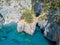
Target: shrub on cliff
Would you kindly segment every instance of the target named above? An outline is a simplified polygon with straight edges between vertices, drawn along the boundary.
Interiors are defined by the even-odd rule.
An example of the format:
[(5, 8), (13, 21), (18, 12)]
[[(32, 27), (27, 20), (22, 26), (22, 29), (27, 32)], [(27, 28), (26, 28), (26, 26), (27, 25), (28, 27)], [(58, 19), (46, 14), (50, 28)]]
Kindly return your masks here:
[(27, 10), (22, 14), (21, 19), (25, 19), (26, 22), (31, 23), (33, 22), (33, 18), (32, 13), (30, 10)]

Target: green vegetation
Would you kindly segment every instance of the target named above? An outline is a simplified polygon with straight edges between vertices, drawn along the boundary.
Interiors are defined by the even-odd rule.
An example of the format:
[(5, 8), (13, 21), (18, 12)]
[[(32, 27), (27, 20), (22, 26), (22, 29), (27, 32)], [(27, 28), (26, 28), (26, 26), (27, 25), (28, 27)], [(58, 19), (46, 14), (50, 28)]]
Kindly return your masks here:
[(43, 12), (47, 12), (49, 10), (50, 6), (47, 4), (43, 4), (44, 10), (43, 8)]
[(59, 10), (60, 8), (60, 0), (52, 0), (51, 3), (51, 9)]
[[(42, 10), (46, 12), (46, 11), (49, 11), (49, 10), (60, 10), (60, 0), (51, 0), (51, 1), (49, 1), (49, 2), (46, 0), (44, 1), (44, 4), (43, 4), (44, 10)], [(53, 12), (50, 13), (51, 17), (50, 19), (53, 21), (54, 19), (56, 19), (57, 24), (60, 25), (60, 15), (54, 15)], [(53, 20), (52, 20), (53, 17)], [(48, 3), (47, 2), (48, 2)], [(48, 5), (47, 4), (48, 4)], [(49, 16), (49, 15), (48, 15)]]
[(39, 20), (47, 20), (47, 16), (45, 15), (41, 16), (40, 15)]
[(6, 2), (10, 2), (12, 0), (5, 0)]
[(26, 22), (31, 23), (33, 22), (33, 18), (31, 10), (26, 10), (22, 15), (21, 19), (25, 19)]
[(56, 21), (59, 26), (60, 24), (60, 15), (58, 15), (56, 16), (57, 20)]

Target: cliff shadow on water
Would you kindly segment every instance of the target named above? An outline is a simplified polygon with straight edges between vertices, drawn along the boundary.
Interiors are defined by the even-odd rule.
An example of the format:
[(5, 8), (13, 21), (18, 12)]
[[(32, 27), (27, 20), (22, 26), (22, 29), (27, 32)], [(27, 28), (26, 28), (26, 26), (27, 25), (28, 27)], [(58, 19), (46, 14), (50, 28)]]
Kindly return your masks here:
[(43, 38), (47, 40), (46, 42), (50, 43), (48, 44), (51, 45), (56, 45), (56, 42), (50, 40), (45, 37), (44, 38), (43, 32), (44, 34), (44, 29), (40, 29), (40, 26), (38, 24), (37, 22), (36, 27), (37, 27), (41, 30), (37, 30), (34, 32), (40, 32), (43, 37)]

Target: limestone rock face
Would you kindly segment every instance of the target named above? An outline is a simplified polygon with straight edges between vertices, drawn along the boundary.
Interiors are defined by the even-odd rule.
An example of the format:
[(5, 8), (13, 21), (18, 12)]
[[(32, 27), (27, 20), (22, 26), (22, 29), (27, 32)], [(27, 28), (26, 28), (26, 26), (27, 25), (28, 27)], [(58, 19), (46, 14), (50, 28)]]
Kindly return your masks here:
[[(31, 10), (32, 7), (31, 0), (9, 0), (11, 1), (2, 0), (0, 3), (1, 3), (0, 8), (0, 12), (3, 16), (5, 20), (4, 25), (9, 24), (12, 22), (16, 22), (17, 24), (17, 31), (20, 32), (24, 31), (25, 32), (32, 35), (34, 32), (36, 24), (36, 22), (32, 23), (33, 24), (28, 24), (22, 21), (21, 22), (21, 17), (23, 13), (26, 9)], [(3, 1), (3, 2), (2, 3), (2, 1)]]
[(23, 8), (27, 9), (31, 9), (32, 6), (31, 1), (32, 0), (18, 0), (22, 3), (20, 3)]
[[(0, 6), (0, 12), (3, 16), (5, 20), (5, 23), (3, 24), (8, 24), (12, 22), (10, 21), (16, 22), (17, 23), (20, 19), (22, 15), (23, 11), (25, 11), (27, 9), (31, 9), (32, 5), (31, 4), (31, 0), (11, 0), (7, 2), (5, 1), (7, 0), (2, 0), (0, 3), (1, 3)], [(3, 2), (2, 3), (2, 1), (3, 1)]]
[(46, 26), (48, 21), (42, 20), (43, 21), (38, 21), (38, 24), (42, 30), (45, 26)]
[(26, 23), (24, 20), (21, 20), (18, 24), (17, 30), (19, 31), (17, 32), (22, 32), (23, 31), (31, 35), (33, 35), (34, 31), (35, 31), (36, 23), (37, 22), (34, 22), (31, 24)]

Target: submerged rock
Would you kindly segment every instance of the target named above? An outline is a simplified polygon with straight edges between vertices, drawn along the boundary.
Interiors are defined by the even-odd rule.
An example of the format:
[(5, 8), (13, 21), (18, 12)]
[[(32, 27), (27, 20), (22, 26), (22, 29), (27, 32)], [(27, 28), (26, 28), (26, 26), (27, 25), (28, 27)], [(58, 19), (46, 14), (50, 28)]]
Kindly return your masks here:
[(7, 36), (2, 36), (0, 39), (2, 41), (7, 39)]

